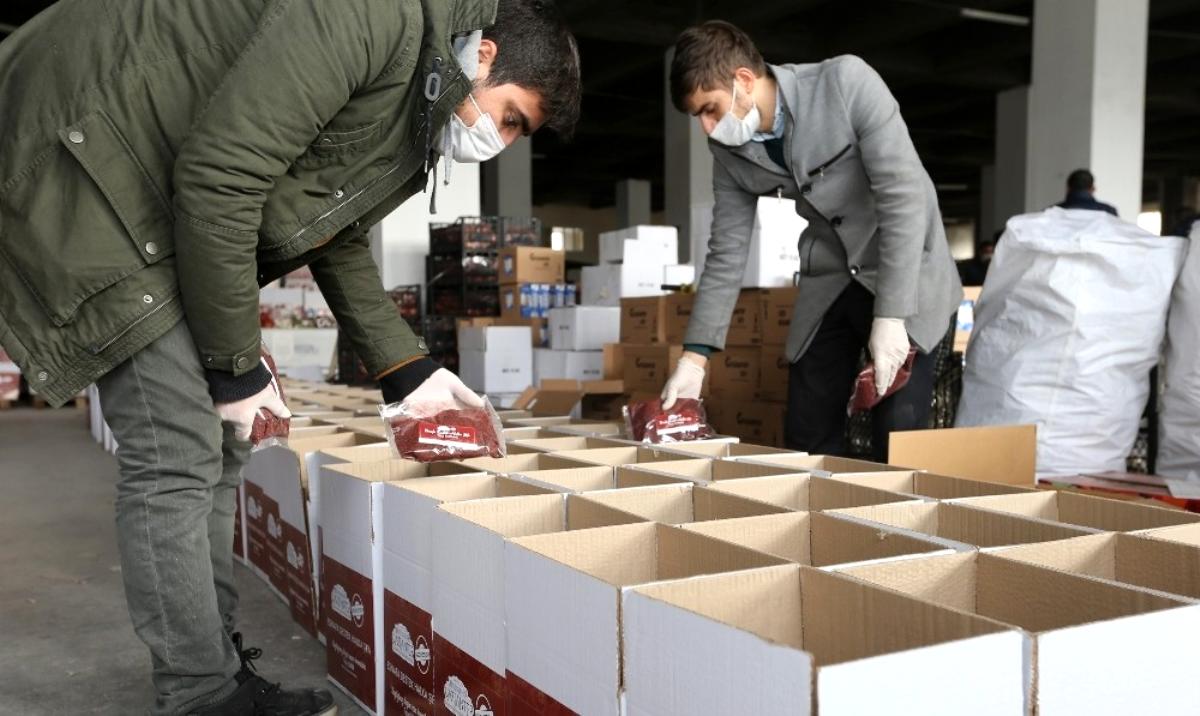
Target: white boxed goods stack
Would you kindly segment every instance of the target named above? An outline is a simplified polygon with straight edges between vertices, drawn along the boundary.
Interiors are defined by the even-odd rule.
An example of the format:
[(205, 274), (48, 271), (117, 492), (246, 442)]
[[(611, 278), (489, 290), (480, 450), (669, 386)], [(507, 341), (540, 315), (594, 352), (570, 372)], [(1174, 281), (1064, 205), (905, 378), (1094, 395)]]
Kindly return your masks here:
[(600, 265), (583, 269), (580, 298), (584, 305), (618, 306), (621, 298), (653, 296), (663, 295), (664, 267), (678, 265), (678, 242), (677, 231), (674, 227), (656, 226), (637, 226), (600, 234)]
[(531, 343), (531, 329), (526, 326), (512, 327), (502, 326), (470, 327), (464, 326), (458, 332), (458, 343), (460, 358), (460, 377), (467, 386), (474, 390), (490, 394), (501, 394), (519, 392), (532, 385), (533, 350)]
[(620, 334), (620, 307), (614, 307), (585, 305), (551, 310), (549, 322), (550, 326), (550, 348), (556, 351), (602, 351), (605, 344), (618, 342)]
[(548, 349), (534, 349), (533, 383), (538, 386), (545, 379), (564, 379), (580, 381), (594, 381), (603, 379), (603, 351), (571, 351)]
[(772, 288), (794, 286), (794, 274), (800, 270), (799, 239), (808, 226), (808, 222), (797, 213), (794, 200), (777, 197), (759, 197), (755, 220), (751, 235), (749, 254), (742, 284), (745, 288)]

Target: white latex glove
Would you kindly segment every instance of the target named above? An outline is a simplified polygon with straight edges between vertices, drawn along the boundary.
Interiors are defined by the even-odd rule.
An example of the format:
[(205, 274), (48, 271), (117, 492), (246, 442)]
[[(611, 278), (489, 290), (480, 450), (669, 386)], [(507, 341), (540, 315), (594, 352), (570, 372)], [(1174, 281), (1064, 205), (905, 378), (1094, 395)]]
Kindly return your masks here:
[(666, 384), (661, 394), (664, 409), (670, 409), (675, 403), (678, 398), (699, 399), (705, 375), (705, 366), (699, 361), (705, 361), (704, 357), (689, 352), (684, 354), (679, 360), (673, 374)]
[(217, 403), (215, 407), (222, 421), (232, 422), (235, 426), (235, 435), (239, 440), (248, 441), (251, 435), (255, 418), (261, 408), (280, 418), (290, 418), (292, 415), (281, 398), (278, 386), (273, 379), (263, 390), (251, 397), (231, 403)]
[(879, 395), (883, 395), (892, 385), (910, 350), (910, 343), (903, 319), (876, 317), (873, 322), (868, 346), (875, 368), (876, 390)]
[(483, 399), (469, 388), (454, 374), (447, 369), (442, 368), (433, 373), (415, 390), (405, 398), (405, 402), (444, 404), (448, 407), (455, 407), (459, 404), (474, 408), (479, 408), (483, 406)]

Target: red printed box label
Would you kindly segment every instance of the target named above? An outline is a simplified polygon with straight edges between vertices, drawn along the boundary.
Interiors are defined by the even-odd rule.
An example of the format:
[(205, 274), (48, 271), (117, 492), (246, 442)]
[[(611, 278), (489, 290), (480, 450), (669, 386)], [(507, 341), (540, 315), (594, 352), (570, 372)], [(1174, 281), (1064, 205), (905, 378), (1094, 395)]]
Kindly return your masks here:
[(327, 659), (329, 677), (343, 686), (364, 704), (372, 705), (376, 704), (374, 645), (374, 616), (372, 612), (372, 584), (371, 580), (326, 555), (322, 555), (322, 606), (327, 639)]
[(286, 550), (284, 536), (284, 524), (279, 514), (277, 503), (272, 503), (276, 505), (272, 511), (268, 512), (266, 520), (267, 552), (268, 565), (267, 574), (271, 585), (281, 594), (286, 595), (288, 582)]
[(389, 591), (384, 591), (384, 636), (387, 641), (385, 656), (385, 683), (389, 713), (401, 713), (411, 716), (428, 716), (433, 713), (436, 704), (431, 615), (410, 602)]
[(504, 676), (496, 673), (434, 632), (434, 662), (437, 668), (436, 681), (440, 690), (435, 696), (438, 700), (438, 713), (453, 716), (503, 716), (507, 713)]
[(544, 716), (576, 716), (576, 712), (566, 707), (528, 682), (510, 671), (506, 672), (507, 706), (509, 714), (538, 714)]
[(660, 416), (656, 420), (656, 430), (661, 435), (666, 435), (693, 432), (701, 428), (697, 419), (693, 416), (677, 413), (668, 413)]
[(474, 427), (464, 426), (441, 425), (434, 423), (420, 421), (418, 443), (448, 447), (472, 449), (478, 447), (477, 436), (477, 431)]
[(248, 558), (250, 563), (269, 576), (270, 570), (268, 524), (270, 515), (278, 516), (278, 507), (274, 500), (265, 496), (260, 486), (249, 482), (245, 483), (246, 502), (246, 526), (249, 551)]
[(286, 572), (286, 587), (285, 591), (294, 620), (313, 636), (317, 636), (312, 572), (309, 566), (309, 544), (305, 534), (289, 523), (283, 523), (283, 537), (285, 544)]

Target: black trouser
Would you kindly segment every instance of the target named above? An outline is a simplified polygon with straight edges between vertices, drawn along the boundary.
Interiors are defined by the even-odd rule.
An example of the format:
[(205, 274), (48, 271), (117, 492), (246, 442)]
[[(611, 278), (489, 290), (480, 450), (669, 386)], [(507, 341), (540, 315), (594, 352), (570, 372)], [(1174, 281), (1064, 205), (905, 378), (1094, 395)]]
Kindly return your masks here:
[[(858, 370), (861, 352), (868, 344), (873, 318), (874, 296), (858, 283), (852, 282), (830, 307), (807, 350), (790, 368), (785, 432), (787, 448), (817, 454), (844, 455), (848, 404)], [(892, 431), (923, 429), (928, 423), (934, 387), (937, 349), (927, 354), (918, 352), (908, 384), (895, 394), (881, 402), (872, 412), (872, 444), (876, 461), (886, 462), (888, 451), (888, 437)]]

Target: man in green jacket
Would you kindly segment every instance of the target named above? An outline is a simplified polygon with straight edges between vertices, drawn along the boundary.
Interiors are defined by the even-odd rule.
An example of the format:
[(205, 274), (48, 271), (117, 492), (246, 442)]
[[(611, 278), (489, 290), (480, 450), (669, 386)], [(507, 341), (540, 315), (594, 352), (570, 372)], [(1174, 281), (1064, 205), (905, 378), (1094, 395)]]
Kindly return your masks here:
[(329, 714), (336, 710), (327, 691), (280, 689), (255, 675), (234, 636), (235, 593), (231, 560), (235, 489), (250, 448), (245, 438), (259, 408), (286, 415), (259, 357), (258, 287), (308, 264), (333, 312), (390, 402), (419, 393), (433, 399), (478, 400), (457, 378), (434, 363), (385, 295), (367, 240), (367, 230), (404, 201), (437, 181), (437, 161), (484, 161), (543, 125), (569, 135), (580, 111), (578, 48), (552, 0), (361, 0), (62, 0), (0, 44), (0, 342), (40, 394), (57, 406), (94, 381), (117, 443), (121, 475), (116, 506), (123, 576), (134, 627), (152, 654), (156, 714)]

